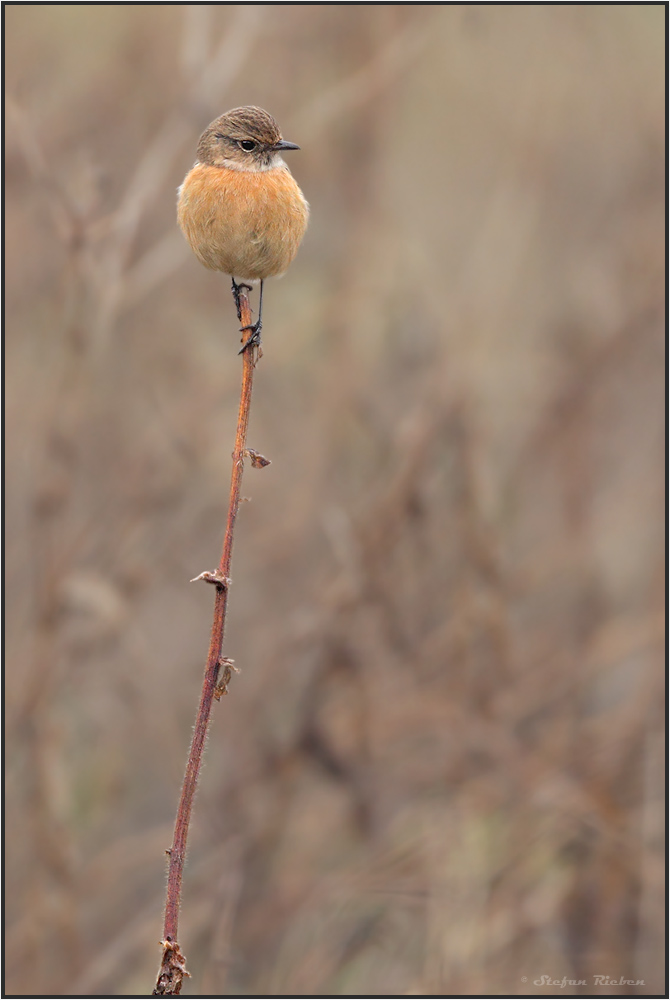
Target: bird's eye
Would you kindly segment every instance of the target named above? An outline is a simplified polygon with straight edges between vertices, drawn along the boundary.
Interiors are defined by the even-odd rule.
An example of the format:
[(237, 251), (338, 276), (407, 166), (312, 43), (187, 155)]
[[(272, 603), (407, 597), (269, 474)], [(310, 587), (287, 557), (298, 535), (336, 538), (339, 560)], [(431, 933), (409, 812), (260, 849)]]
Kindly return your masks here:
[(256, 148), (257, 142), (250, 140), (242, 140), (238, 143), (242, 149), (246, 151), (252, 151)]

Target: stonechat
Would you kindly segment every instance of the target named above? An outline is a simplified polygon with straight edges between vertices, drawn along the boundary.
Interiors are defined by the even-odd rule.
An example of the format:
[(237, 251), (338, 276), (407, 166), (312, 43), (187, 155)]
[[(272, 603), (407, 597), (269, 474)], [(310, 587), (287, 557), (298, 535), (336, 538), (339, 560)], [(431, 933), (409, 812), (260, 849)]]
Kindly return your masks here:
[(279, 127), (271, 115), (258, 107), (243, 107), (228, 111), (209, 125), (199, 138), (196, 163), (186, 176), (178, 192), (178, 220), (185, 237), (199, 260), (207, 267), (230, 275), (239, 315), (239, 286), (235, 281), (260, 281), (259, 316), (244, 347), (259, 343), (262, 323), (263, 279), (283, 274), (294, 259), (307, 227), (309, 206), (281, 156), (284, 151), (300, 149), (296, 144), (283, 139)]

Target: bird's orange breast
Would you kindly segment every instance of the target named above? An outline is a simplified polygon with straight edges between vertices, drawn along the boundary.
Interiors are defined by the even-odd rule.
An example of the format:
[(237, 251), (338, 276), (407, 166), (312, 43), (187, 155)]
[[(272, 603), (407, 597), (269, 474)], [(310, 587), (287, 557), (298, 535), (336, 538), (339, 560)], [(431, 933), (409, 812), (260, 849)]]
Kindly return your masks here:
[(178, 222), (186, 238), (199, 260), (206, 266), (241, 279), (261, 279), (283, 273), (294, 258), (307, 226), (309, 208), (298, 185), (286, 166), (266, 171), (242, 171), (197, 163), (188, 174), (179, 190), (178, 205)]

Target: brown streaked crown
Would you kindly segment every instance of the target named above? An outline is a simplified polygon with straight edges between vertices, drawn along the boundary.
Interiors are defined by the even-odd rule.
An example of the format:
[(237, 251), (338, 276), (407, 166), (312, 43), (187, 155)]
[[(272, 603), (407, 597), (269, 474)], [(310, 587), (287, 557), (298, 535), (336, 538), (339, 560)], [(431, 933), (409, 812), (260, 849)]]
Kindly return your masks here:
[(235, 139), (254, 139), (267, 145), (273, 145), (282, 138), (280, 130), (275, 120), (269, 113), (262, 109), (254, 106), (249, 106), (230, 110), (213, 122), (208, 128), (213, 128)]
[(197, 150), (198, 161), (202, 164), (231, 167), (244, 170), (262, 170), (271, 168), (278, 160), (281, 149), (298, 148), (293, 144), (284, 141), (277, 123), (269, 113), (258, 107), (250, 106), (230, 110), (212, 122), (201, 135)]

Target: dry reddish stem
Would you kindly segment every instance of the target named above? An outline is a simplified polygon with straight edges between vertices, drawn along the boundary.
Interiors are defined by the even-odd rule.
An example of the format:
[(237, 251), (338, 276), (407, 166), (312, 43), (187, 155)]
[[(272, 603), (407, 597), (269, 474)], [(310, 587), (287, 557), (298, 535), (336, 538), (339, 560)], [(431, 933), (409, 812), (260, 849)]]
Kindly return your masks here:
[[(200, 575), (216, 587), (214, 610), (209, 649), (202, 690), (177, 813), (172, 847), (169, 851), (169, 865), (164, 927), (163, 956), (156, 985), (152, 995), (180, 995), (183, 978), (188, 975), (178, 942), (178, 923), (183, 871), (191, 811), (199, 774), (213, 700), (217, 691), (217, 682), (222, 665), (222, 653), (235, 522), (240, 503), (240, 494), (251, 400), (256, 350), (251, 347), (242, 352), (243, 366), (241, 394), (233, 458), (229, 504), (225, 534), (220, 562), (216, 572)], [(239, 297), (242, 327), (250, 326), (252, 322), (250, 304), (245, 292), (241, 291)], [(252, 335), (247, 331), (246, 340)]]

